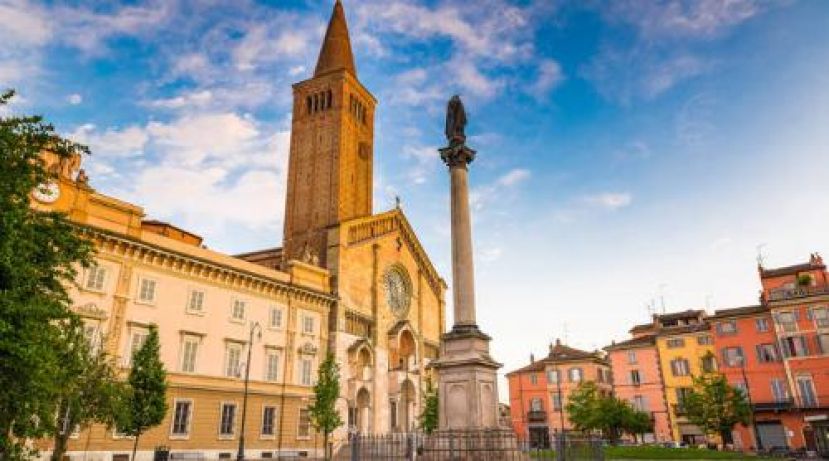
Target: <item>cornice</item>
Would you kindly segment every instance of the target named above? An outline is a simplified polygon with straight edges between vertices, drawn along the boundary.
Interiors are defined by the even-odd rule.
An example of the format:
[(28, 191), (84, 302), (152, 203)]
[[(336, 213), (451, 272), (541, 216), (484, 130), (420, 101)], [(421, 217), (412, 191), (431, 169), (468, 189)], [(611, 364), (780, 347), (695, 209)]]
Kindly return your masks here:
[(79, 224), (75, 224), (83, 237), (87, 238), (93, 242), (98, 250), (134, 261), (152, 265), (190, 276), (224, 284), (234, 288), (247, 290), (267, 295), (281, 295), (298, 299), (305, 302), (322, 304), (331, 307), (337, 301), (336, 297), (326, 293), (295, 285), (236, 268), (230, 267), (205, 259), (164, 248), (126, 236), (117, 234), (98, 228)]

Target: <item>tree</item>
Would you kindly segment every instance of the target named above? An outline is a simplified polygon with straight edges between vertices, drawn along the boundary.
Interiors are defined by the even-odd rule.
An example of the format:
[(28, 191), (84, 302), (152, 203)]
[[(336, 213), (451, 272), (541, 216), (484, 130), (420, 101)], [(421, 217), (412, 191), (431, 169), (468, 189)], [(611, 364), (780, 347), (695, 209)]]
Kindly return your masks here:
[(746, 426), (749, 422), (750, 412), (749, 404), (743, 391), (728, 384), (726, 377), (719, 374), (708, 374), (694, 378), (694, 388), (684, 399), (683, 404), (689, 420), (709, 435), (720, 435), (724, 444), (732, 443), (731, 431), (738, 422)]
[[(59, 360), (61, 323), (72, 317), (71, 302), (67, 289), (75, 280), (78, 268), (91, 264), (92, 245), (78, 235), (66, 216), (60, 213), (35, 211), (31, 206), (30, 194), (35, 190), (45, 191), (45, 185), (57, 180), (57, 169), (48, 168), (43, 158), (46, 152), (60, 164), (89, 152), (87, 148), (62, 138), (39, 116), (0, 116), (0, 459), (8, 461), (27, 458), (33, 454), (25, 445), (25, 439), (42, 437), (53, 432), (59, 383), (54, 372), (62, 366)], [(0, 113), (15, 93), (8, 91), (0, 95)]]
[(425, 433), (430, 434), (436, 430), (439, 424), (439, 398), (437, 389), (432, 384), (431, 379), (427, 379), (426, 384), (426, 388), (423, 392), (423, 409), (421, 414), (419, 417), (419, 426)]
[(166, 372), (159, 356), (160, 348), (157, 326), (151, 325), (146, 339), (141, 347), (135, 353), (132, 358), (132, 366), (128, 380), (129, 386), (123, 409), (120, 413), (117, 425), (121, 432), (134, 438), (132, 457), (134, 461), (137, 447), (140, 436), (149, 429), (158, 425), (162, 422), (167, 410), (166, 395)]
[(340, 415), (336, 410), (335, 405), (340, 393), (340, 387), (339, 366), (336, 362), (333, 354), (329, 352), (318, 368), (318, 378), (314, 388), (315, 399), (309, 409), (312, 423), (317, 431), (322, 432), (325, 455), (325, 459), (329, 459), (330, 455), (328, 441), (331, 433), (337, 428), (343, 425), (343, 421)]
[(585, 432), (600, 431), (612, 444), (616, 444), (624, 433), (634, 435), (646, 432), (651, 428), (650, 418), (648, 414), (635, 409), (627, 402), (610, 395), (603, 395), (594, 382), (583, 382), (570, 397), (566, 409), (571, 422), (577, 430)]
[(51, 461), (59, 461), (63, 459), (69, 438), (75, 428), (84, 429), (96, 422), (110, 426), (115, 423), (117, 417), (119, 397), (124, 391), (124, 384), (117, 379), (111, 359), (95, 342), (91, 343), (84, 333), (84, 323), (78, 319), (71, 319), (63, 324), (63, 346), (59, 351), (61, 367), (54, 371), (60, 384), (57, 399), (57, 409), (55, 429), (53, 434), (54, 446), (51, 457)]

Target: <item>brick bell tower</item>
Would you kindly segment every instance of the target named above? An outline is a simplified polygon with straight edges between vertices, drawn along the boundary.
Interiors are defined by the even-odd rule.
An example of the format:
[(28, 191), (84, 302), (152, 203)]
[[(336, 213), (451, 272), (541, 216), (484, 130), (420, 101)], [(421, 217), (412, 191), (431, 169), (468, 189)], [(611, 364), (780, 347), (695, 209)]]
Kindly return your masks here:
[(284, 226), (283, 261), (295, 259), (325, 267), (327, 263), (327, 230), (343, 221), (372, 214), (373, 138), (375, 98), (358, 80), (344, 10), (341, 2), (336, 0), (321, 48), (313, 77), (293, 85), (293, 113)]

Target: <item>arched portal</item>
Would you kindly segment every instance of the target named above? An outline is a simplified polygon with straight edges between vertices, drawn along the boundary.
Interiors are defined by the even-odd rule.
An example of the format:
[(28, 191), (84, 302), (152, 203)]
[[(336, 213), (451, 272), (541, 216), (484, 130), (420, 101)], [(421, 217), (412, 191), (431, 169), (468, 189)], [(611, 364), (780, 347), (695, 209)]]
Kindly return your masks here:
[(370, 395), (367, 389), (363, 387), (358, 391), (356, 400), (357, 412), (357, 431), (362, 434), (370, 433), (371, 409), (371, 402)]
[(406, 379), (401, 385), (401, 389), (399, 405), (400, 417), (400, 430), (407, 432), (415, 428), (416, 408), (416, 394), (414, 385), (410, 379)]

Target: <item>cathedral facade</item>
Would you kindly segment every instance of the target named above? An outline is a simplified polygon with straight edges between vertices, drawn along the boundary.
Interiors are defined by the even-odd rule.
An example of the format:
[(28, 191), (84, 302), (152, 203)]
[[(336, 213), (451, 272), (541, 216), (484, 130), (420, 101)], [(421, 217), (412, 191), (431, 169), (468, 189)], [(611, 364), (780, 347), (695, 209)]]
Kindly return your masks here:
[[(224, 459), (235, 457), (244, 415), (246, 457), (308, 456), (322, 452), (322, 437), (315, 432), (308, 417), (317, 367), (327, 353), (335, 354), (341, 373), (341, 396), (336, 405), (346, 424), (334, 433), (335, 444), (353, 430), (366, 434), (408, 431), (415, 427), (430, 361), (438, 356), (440, 336), (444, 333), (446, 288), (400, 207), (374, 214), (372, 196), (375, 99), (358, 79), (342, 4), (336, 2), (312, 77), (295, 85), (283, 246), (237, 255), (227, 255), (205, 248), (199, 235), (163, 222), (146, 220), (143, 208), (93, 190), (78, 158), (52, 166), (59, 173), (54, 183), (31, 194), (34, 209), (65, 212), (97, 249), (94, 266), (81, 271), (71, 293), (75, 311), (84, 319), (90, 341), (113, 357), (120, 374), (127, 377), (133, 352), (140, 347), (151, 325), (157, 325), (161, 342), (161, 357), (168, 372), (168, 413), (162, 423), (142, 436), (138, 444), (138, 460), (150, 461), (157, 450), (168, 450), (175, 459)], [(127, 461), (134, 442), (112, 427), (75, 428), (67, 454), (72, 461)], [(250, 370), (250, 394), (246, 411), (242, 408), (245, 368)], [(41, 441), (42, 456), (49, 456), (49, 441)]]

